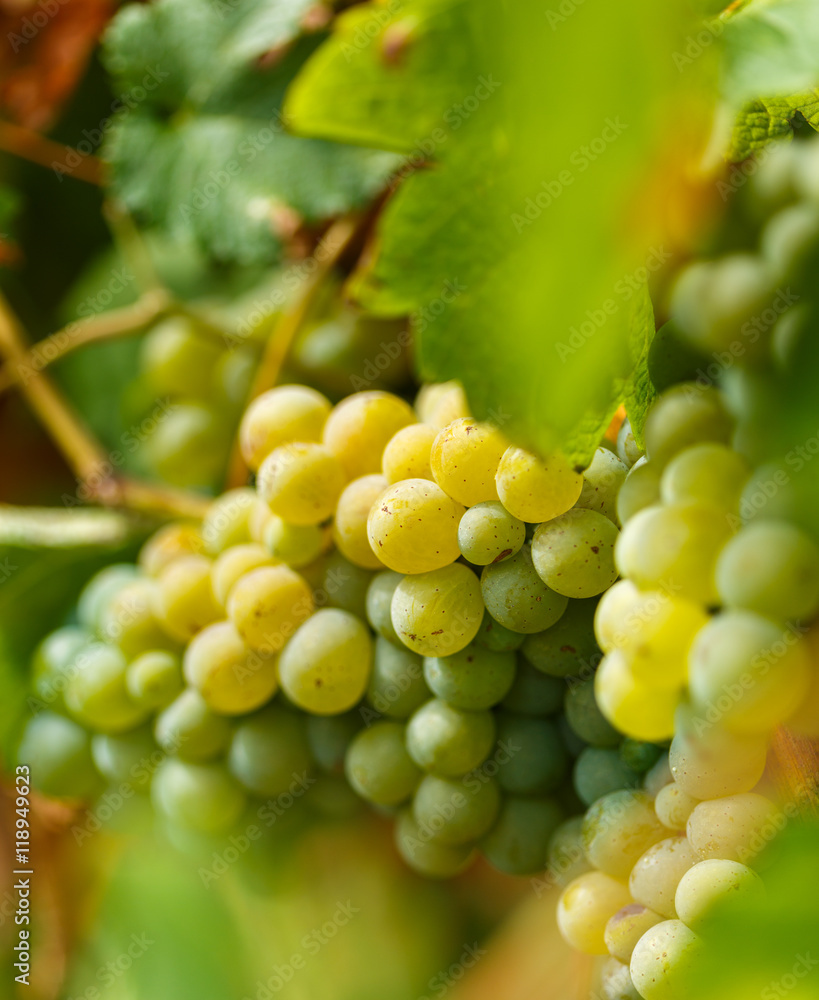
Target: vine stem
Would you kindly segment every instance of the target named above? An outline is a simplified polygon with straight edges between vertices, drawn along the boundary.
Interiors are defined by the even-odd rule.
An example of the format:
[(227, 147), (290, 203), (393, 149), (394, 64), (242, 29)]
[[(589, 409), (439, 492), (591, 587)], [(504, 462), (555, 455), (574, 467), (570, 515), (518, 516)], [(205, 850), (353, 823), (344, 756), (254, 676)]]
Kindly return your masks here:
[(100, 185), (103, 179), (104, 165), (100, 159), (91, 155), (82, 155), (71, 147), (50, 140), (36, 132), (8, 122), (0, 122), (0, 150), (14, 155), (47, 168), (53, 168), (54, 164), (63, 165), (66, 157), (73, 152), (81, 158), (77, 166), (65, 171), (66, 175), (91, 184)]

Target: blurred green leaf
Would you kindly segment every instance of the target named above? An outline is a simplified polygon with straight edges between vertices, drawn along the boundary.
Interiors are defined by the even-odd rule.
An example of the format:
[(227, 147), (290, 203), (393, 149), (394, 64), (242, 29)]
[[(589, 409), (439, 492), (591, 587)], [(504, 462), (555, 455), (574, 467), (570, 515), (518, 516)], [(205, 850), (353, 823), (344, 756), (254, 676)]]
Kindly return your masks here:
[(738, 115), (732, 131), (730, 146), (727, 156), (730, 161), (739, 163), (774, 140), (793, 138), (794, 118), (805, 119), (814, 129), (819, 130), (819, 90), (814, 89), (800, 94), (782, 98), (759, 99), (746, 106)]

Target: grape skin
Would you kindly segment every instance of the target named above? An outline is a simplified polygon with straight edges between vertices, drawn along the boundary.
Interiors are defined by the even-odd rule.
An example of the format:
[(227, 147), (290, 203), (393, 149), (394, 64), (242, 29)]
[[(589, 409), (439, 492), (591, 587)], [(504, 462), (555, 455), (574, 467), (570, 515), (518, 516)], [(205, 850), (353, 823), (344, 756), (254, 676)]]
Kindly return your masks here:
[(319, 444), (311, 442), (297, 442), (275, 448), (264, 460), (258, 471), (257, 488), (259, 495), (268, 505), (273, 513), (294, 525), (315, 525), (329, 518), (334, 510), (345, 483), (345, 475), (340, 463), (328, 449)]
[(257, 568), (246, 573), (235, 583), (230, 592), (227, 604), (228, 616), (239, 634), (250, 648), (268, 654), (281, 650), (296, 628), (310, 617), (314, 609), (312, 592), (304, 579), (294, 571), (283, 565)]
[(458, 542), (461, 553), (472, 564), (482, 566), (498, 562), (516, 554), (524, 544), (526, 531), (524, 523), (511, 515), (497, 502), (482, 502), (471, 507), (462, 515), (458, 528)]
[(563, 456), (555, 454), (543, 461), (522, 449), (512, 446), (503, 454), (496, 475), (498, 497), (504, 506), (512, 515), (525, 522), (538, 523), (550, 520), (568, 511), (578, 500), (582, 492), (583, 476), (571, 469)]
[(499, 499), (495, 478), (501, 458), (509, 445), (499, 430), (488, 424), (476, 422), (465, 417), (453, 422), (439, 432), (432, 445), (430, 456), (430, 465), (435, 482), (454, 500), (468, 506)]
[(183, 666), (185, 678), (191, 686), (195, 687), (214, 711), (230, 715), (246, 714), (264, 705), (274, 694), (278, 685), (276, 658), (249, 650), (233, 624), (227, 621), (211, 624), (195, 636), (186, 649)]
[(456, 653), (465, 647), (475, 638), (482, 621), (484, 609), (479, 582), (473, 573), (465, 566), (454, 564), (438, 570), (405, 577), (395, 589), (391, 604), (392, 623), (399, 640), (410, 649), (425, 656), (444, 656)]
[(479, 766), (490, 753), (495, 739), (496, 729), (494, 716), (488, 711), (472, 712), (457, 709), (440, 699), (432, 699), (416, 711), (407, 723), (406, 742), (408, 753), (419, 767), (442, 778), (457, 778)]
[(484, 568), (481, 577), (481, 593), (487, 610), (495, 620), (510, 630), (528, 634), (540, 632), (555, 624), (560, 618), (568, 605), (568, 598), (553, 591), (544, 583), (535, 570), (529, 546), (524, 546), (515, 556)]
[(422, 773), (412, 760), (405, 747), (405, 726), (398, 722), (387, 721), (376, 723), (356, 735), (350, 744), (345, 759), (345, 772), (351, 786), (362, 798), (377, 804), (391, 806), (399, 805), (410, 797), (421, 779)]
[(436, 695), (455, 707), (470, 710), (478, 710), (490, 708), (503, 700), (515, 678), (516, 662), (514, 653), (494, 653), (471, 644), (462, 650), (447, 657), (427, 657), (423, 664), (423, 674), (429, 689)]
[(331, 412), (324, 426), (322, 437), (323, 444), (341, 464), (347, 479), (352, 479), (381, 471), (383, 451), (394, 434), (406, 426), (416, 422), (416, 417), (409, 405), (397, 396), (382, 391), (370, 391), (357, 393), (342, 400)]
[(554, 591), (567, 597), (579, 599), (593, 597), (603, 592), (615, 582), (618, 574), (614, 564), (614, 547), (619, 533), (612, 521), (596, 511), (577, 508), (537, 528), (533, 537), (531, 550), (534, 567), (540, 577)]
[(251, 403), (242, 418), (239, 434), (241, 452), (251, 470), (258, 470), (266, 457), (278, 447), (294, 442), (320, 442), (323, 428), (332, 408), (329, 402), (321, 393), (306, 386), (296, 385), (283, 385), (265, 392)]
[(382, 473), (388, 483), (395, 483), (407, 479), (433, 479), (430, 461), (432, 445), (437, 433), (435, 428), (426, 423), (415, 423), (404, 427), (392, 436), (384, 450), (382, 458)]
[(381, 569), (383, 564), (377, 553), (370, 544), (368, 533), (368, 520), (370, 511), (389, 483), (383, 475), (371, 474), (352, 481), (345, 488), (338, 500), (333, 528), (333, 541), (345, 557), (353, 563), (366, 569)]

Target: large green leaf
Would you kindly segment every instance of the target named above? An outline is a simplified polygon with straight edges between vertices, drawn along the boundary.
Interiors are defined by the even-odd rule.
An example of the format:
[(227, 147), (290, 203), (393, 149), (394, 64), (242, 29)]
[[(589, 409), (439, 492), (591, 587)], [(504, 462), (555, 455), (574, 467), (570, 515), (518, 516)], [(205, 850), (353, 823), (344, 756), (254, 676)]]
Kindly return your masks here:
[[(808, 122), (814, 129), (819, 130), (819, 90), (814, 89), (803, 93), (777, 98), (760, 98), (745, 106), (736, 118), (731, 137), (728, 159), (734, 162), (739, 162), (756, 152), (773, 140), (781, 139), (792, 140), (795, 120)], [(815, 77), (819, 78), (819, 60)]]

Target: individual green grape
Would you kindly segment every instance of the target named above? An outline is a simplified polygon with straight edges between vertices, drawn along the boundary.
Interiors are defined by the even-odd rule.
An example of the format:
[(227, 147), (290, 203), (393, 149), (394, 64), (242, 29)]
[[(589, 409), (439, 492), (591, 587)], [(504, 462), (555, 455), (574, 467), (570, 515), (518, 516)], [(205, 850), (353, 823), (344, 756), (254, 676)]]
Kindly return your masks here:
[(760, 238), (760, 251), (763, 258), (776, 274), (784, 280), (802, 267), (819, 239), (819, 212), (814, 205), (801, 203), (782, 209), (771, 217), (763, 228)]
[(514, 516), (523, 521), (537, 523), (550, 520), (564, 513), (572, 507), (580, 497), (583, 483), (582, 475), (574, 471), (563, 455), (556, 453), (543, 460), (517, 447), (510, 447), (503, 455), (497, 470), (496, 483), (499, 498), (504, 507)]
[(213, 381), (213, 387), (217, 397), (223, 399), (231, 410), (241, 411), (249, 395), (259, 360), (257, 352), (252, 348), (233, 348), (223, 352), (215, 367)]
[(396, 589), (404, 577), (400, 574), (389, 570), (377, 573), (371, 580), (366, 595), (366, 618), (370, 625), (378, 635), (395, 643), (401, 643), (392, 623), (391, 610), (392, 599)]
[(232, 623), (225, 621), (209, 625), (193, 638), (185, 651), (183, 663), (184, 676), (189, 685), (197, 689), (211, 709), (221, 714), (240, 715), (256, 710), (271, 699), (278, 685), (276, 656), (249, 649)]
[(514, 653), (494, 653), (473, 644), (448, 657), (426, 657), (423, 664), (423, 672), (426, 683), (432, 693), (457, 708), (475, 710), (490, 708), (500, 702), (508, 692), (514, 680), (516, 671), (516, 658)]
[(510, 711), (524, 715), (541, 716), (551, 715), (559, 711), (563, 703), (565, 685), (561, 679), (548, 676), (535, 669), (523, 658), (519, 657), (514, 681), (501, 705)]
[(703, 502), (732, 513), (738, 511), (740, 498), (751, 471), (744, 459), (730, 447), (718, 442), (704, 442), (686, 448), (674, 456), (663, 471), (660, 482), (660, 494), (663, 502), (668, 504), (689, 501)]
[(633, 983), (628, 965), (622, 963), (615, 958), (609, 957), (603, 964), (600, 974), (600, 980), (601, 1000), (642, 1000)]
[(499, 500), (495, 477), (501, 459), (509, 445), (499, 430), (490, 424), (477, 422), (469, 418), (459, 418), (438, 432), (431, 449), (430, 464), (434, 480), (451, 498), (466, 506)]
[(264, 535), (264, 545), (274, 560), (284, 563), (294, 569), (301, 568), (315, 561), (323, 552), (325, 545), (325, 533), (318, 525), (296, 525), (288, 523), (276, 515), (272, 515), (265, 528)]
[(564, 744), (571, 757), (576, 759), (588, 745), (572, 730), (563, 714), (556, 716), (556, 721)]
[(582, 836), (584, 848), (590, 862), (598, 869), (617, 879), (626, 879), (639, 858), (652, 846), (667, 837), (667, 831), (654, 814), (652, 799), (644, 792), (630, 789), (622, 789), (604, 795), (589, 808), (584, 818)]
[(179, 657), (162, 649), (141, 654), (128, 665), (126, 672), (126, 685), (128, 693), (133, 701), (141, 707), (152, 711), (166, 707), (183, 689)]
[(98, 630), (100, 638), (108, 644), (117, 645), (129, 660), (149, 650), (167, 648), (173, 645), (154, 614), (154, 583), (148, 579), (135, 579), (118, 589), (101, 611)]
[(370, 634), (363, 622), (354, 615), (336, 608), (325, 608), (319, 610), (299, 627), (287, 644), (279, 659), (280, 684), (288, 698), (299, 707), (314, 714), (336, 714), (350, 709), (362, 698), (366, 690), (372, 666), (373, 650)]
[(621, 909), (631, 902), (627, 887), (620, 881), (600, 871), (583, 873), (565, 888), (558, 902), (557, 913), (558, 928), (566, 941), (576, 949), (587, 954), (600, 955), (606, 954), (605, 930), (609, 920)]
[(452, 655), (467, 646), (475, 637), (482, 621), (484, 608), (479, 581), (471, 570), (460, 564), (452, 564), (441, 569), (404, 578), (395, 590), (391, 604), (391, 616), (394, 629), (400, 641), (414, 651), (425, 656), (437, 656)]
[(211, 568), (211, 579), (214, 595), (221, 606), (225, 608), (230, 591), (235, 583), (247, 572), (265, 566), (275, 565), (277, 561), (262, 544), (249, 543), (234, 546), (226, 550), (215, 559)]
[(163, 569), (157, 579), (153, 599), (154, 614), (169, 635), (180, 642), (187, 642), (201, 629), (222, 617), (222, 613), (213, 590), (211, 575), (212, 562), (204, 556), (190, 555), (178, 558)]
[(573, 816), (560, 823), (550, 836), (548, 843), (548, 862), (547, 873), (551, 881), (563, 889), (576, 878), (592, 869), (586, 857), (581, 840), (582, 816)]
[(426, 423), (413, 423), (402, 428), (394, 434), (385, 447), (382, 457), (382, 473), (386, 478), (388, 483), (394, 483), (408, 479), (418, 479), (433, 480), (430, 460), (432, 445), (437, 433), (436, 428)]
[(512, 795), (537, 796), (552, 792), (559, 786), (567, 771), (568, 757), (558, 730), (554, 723), (548, 720), (502, 712), (497, 716), (497, 736), (499, 743), (516, 748), (498, 772), (498, 782), (502, 790)]
[(249, 792), (260, 797), (277, 796), (287, 793), (298, 798), (311, 788), (312, 760), (303, 716), (273, 703), (241, 720), (233, 733), (227, 757), (228, 768), (236, 780)]
[(619, 647), (622, 641), (623, 627), (633, 621), (632, 612), (641, 598), (641, 592), (631, 581), (623, 579), (614, 584), (609, 590), (604, 593), (598, 602), (594, 617), (595, 637), (600, 649), (607, 653)]
[(482, 622), (474, 641), (477, 645), (494, 652), (508, 652), (520, 649), (526, 637), (523, 633), (514, 632), (493, 619), (488, 612), (484, 612)]
[[(150, 577), (158, 577), (167, 566), (181, 556), (202, 554), (204, 546), (199, 527), (191, 522), (173, 522), (158, 529), (143, 545), (138, 556), (139, 567)], [(128, 563), (127, 568), (133, 578), (135, 567)]]
[(474, 775), (461, 779), (446, 779), (427, 774), (420, 782), (413, 798), (412, 809), (418, 828), (434, 842), (452, 846), (472, 843), (488, 832), (493, 825), (499, 813), (501, 798), (497, 782), (491, 779), (481, 780)]
[(306, 803), (321, 821), (345, 821), (353, 818), (363, 811), (365, 805), (352, 789), (344, 777), (333, 774), (319, 774), (313, 781)]
[(164, 755), (156, 747), (150, 727), (146, 726), (118, 735), (96, 734), (92, 737), (91, 750), (94, 764), (101, 775), (112, 785), (124, 784), (139, 791), (146, 791), (150, 783), (153, 772)]
[(26, 723), (16, 757), (20, 763), (29, 766), (33, 784), (47, 795), (75, 798), (89, 798), (99, 789), (100, 781), (92, 759), (89, 734), (72, 720), (44, 710), (32, 718)]
[(437, 484), (421, 479), (400, 481), (388, 487), (374, 502), (368, 518), (368, 536), (372, 550), (384, 565), (398, 572), (418, 574), (442, 568), (452, 563), (460, 554), (458, 546), (458, 524), (465, 509), (461, 504), (449, 498)]
[(576, 793), (584, 805), (590, 806), (604, 796), (620, 790), (639, 787), (641, 776), (624, 762), (616, 749), (586, 746), (578, 755), (573, 769), (573, 782)]
[(618, 493), (616, 501), (616, 510), (617, 522), (624, 525), (641, 510), (654, 505), (660, 501), (661, 466), (657, 463), (651, 463), (643, 456), (630, 470)]
[(416, 417), (411, 407), (403, 400), (392, 394), (379, 391), (365, 391), (348, 396), (335, 406), (327, 420), (323, 432), (323, 443), (342, 465), (347, 479), (352, 479), (373, 473), (380, 473), (383, 451), (393, 435), (405, 426), (416, 422)]
[(428, 878), (449, 878), (464, 872), (474, 860), (477, 855), (471, 844), (450, 846), (433, 841), (424, 835), (418, 826), (410, 808), (399, 813), (395, 828), (396, 845), (400, 855), (411, 869)]
[(203, 403), (192, 401), (173, 403), (141, 448), (141, 458), (161, 479), (173, 485), (183, 487), (197, 487), (210, 486), (221, 474), (225, 465), (230, 433), (225, 424), (223, 414)]
[(456, 380), (443, 383), (422, 385), (415, 401), (415, 408), (421, 421), (439, 430), (449, 425), (455, 420), (470, 416), (467, 400), (462, 386)]
[(694, 995), (692, 988), (701, 950), (701, 940), (681, 920), (666, 920), (649, 929), (636, 945), (630, 963), (631, 978), (640, 996), (645, 1000), (686, 1000)]
[(357, 710), (331, 716), (306, 715), (305, 719), (306, 725), (306, 734), (312, 758), (323, 771), (337, 775), (343, 774), (344, 762), (349, 744), (362, 727), (362, 716)]
[(347, 485), (338, 500), (333, 528), (333, 539), (337, 547), (350, 562), (367, 569), (380, 569), (384, 564), (371, 546), (368, 533), (368, 518), (373, 507), (388, 485), (387, 479), (379, 474), (370, 474), (354, 480)]
[(478, 503), (465, 512), (460, 521), (458, 528), (458, 542), (461, 553), (467, 560), (475, 565), (483, 566), (499, 562), (517, 553), (524, 543), (526, 534), (525, 524), (508, 513), (499, 502), (489, 502)]
[(542, 632), (527, 636), (521, 648), (521, 652), (528, 662), (545, 674), (560, 678), (585, 672), (600, 659), (594, 632), (594, 616), (598, 601), (591, 599), (569, 601), (566, 610), (557, 623)]
[(730, 610), (717, 615), (696, 635), (689, 658), (689, 684), (692, 701), (710, 714), (715, 714), (721, 726), (738, 733), (766, 733), (783, 722), (797, 709), (808, 689), (810, 674), (805, 646), (798, 635), (767, 619), (748, 611)]
[(172, 316), (155, 325), (144, 338), (141, 347), (140, 365), (143, 375), (157, 396), (183, 396), (208, 399), (214, 370), (222, 352), (220, 345), (197, 327), (194, 321), (182, 316)]
[(405, 727), (401, 722), (384, 721), (374, 723), (370, 728), (360, 731), (349, 744), (345, 761), (345, 773), (352, 788), (365, 800), (381, 805), (396, 806), (407, 800), (412, 795), (422, 776), (420, 771), (409, 755), (405, 746)]
[(552, 590), (569, 598), (588, 598), (600, 594), (613, 584), (618, 575), (614, 563), (614, 548), (619, 532), (615, 524), (602, 514), (592, 510), (576, 508), (538, 527), (533, 537), (531, 551), (534, 567), (540, 577)]
[(551, 798), (524, 798), (516, 796), (505, 796), (496, 823), (480, 843), (480, 849), (491, 865), (502, 872), (512, 875), (532, 875), (546, 868), (549, 839), (564, 818), (562, 808)]
[(125, 585), (139, 577), (139, 570), (133, 564), (115, 564), (105, 568), (93, 576), (80, 593), (77, 606), (77, 616), (81, 626), (93, 633), (98, 632), (103, 611), (114, 595)]
[(169, 757), (158, 768), (152, 784), (152, 799), (157, 812), (172, 824), (204, 834), (216, 834), (226, 832), (237, 822), (245, 805), (245, 797), (240, 787), (222, 764), (197, 764)]
[(628, 659), (622, 651), (615, 650), (604, 657), (595, 676), (595, 698), (602, 714), (613, 726), (625, 735), (637, 740), (648, 742), (662, 742), (672, 737), (674, 729), (674, 714), (679, 701), (679, 691), (671, 688), (651, 687), (634, 676)]
[(676, 594), (707, 606), (718, 602), (715, 575), (716, 562), (720, 551), (733, 533), (724, 512), (695, 500), (645, 508), (625, 525), (616, 543), (615, 562), (620, 572), (642, 589), (667, 589), (672, 582)]
[(641, 774), (649, 771), (662, 754), (661, 748), (654, 743), (634, 740), (626, 737), (620, 745), (619, 751), (622, 760), (634, 771)]
[(733, 421), (726, 409), (720, 391), (713, 387), (689, 382), (679, 384), (664, 392), (652, 407), (648, 415), (644, 431), (648, 458), (659, 468), (664, 466), (679, 452), (692, 445), (707, 441), (729, 444), (733, 428)]
[(666, 918), (676, 918), (675, 895), (680, 879), (698, 860), (684, 835), (664, 839), (651, 846), (636, 862), (629, 877), (629, 889), (634, 900)]
[(325, 422), (331, 411), (331, 404), (322, 394), (309, 387), (301, 385), (283, 385), (267, 391), (258, 397), (248, 406), (240, 424), (239, 438), (242, 454), (249, 467), (254, 471), (258, 470), (266, 457), (277, 448), (295, 442), (320, 442)]
[(191, 761), (202, 761), (218, 756), (228, 745), (231, 729), (227, 719), (211, 710), (197, 690), (187, 688), (157, 716), (154, 727), (154, 735), (157, 743), (165, 753), (174, 754)]
[[(322, 582), (322, 591), (326, 598), (328, 605), (348, 612), (363, 620), (367, 617), (366, 600), (369, 586), (373, 578), (372, 572), (350, 562), (339, 551), (334, 551), (328, 556), (325, 564)], [(320, 603), (318, 593), (315, 602)]]
[(301, 624), (310, 618), (314, 608), (312, 592), (303, 577), (285, 565), (275, 565), (252, 570), (242, 576), (233, 586), (228, 597), (227, 608), (228, 616), (239, 634), (249, 647), (269, 655), (282, 649), (289, 638)]
[(533, 564), (530, 547), (526, 544), (516, 555), (504, 561), (484, 568), (481, 577), (481, 591), (487, 611), (500, 623), (513, 631), (529, 634), (543, 631), (555, 624), (566, 610), (568, 599), (549, 588), (538, 575)]
[(655, 812), (663, 825), (674, 831), (685, 831), (688, 817), (700, 800), (693, 797), (683, 790), (678, 783), (674, 781), (660, 789), (655, 798)]
[(583, 474), (583, 483), (580, 496), (576, 502), (575, 507), (596, 511), (616, 523), (617, 517), (617, 498), (620, 490), (626, 479), (631, 463), (626, 464), (613, 452), (607, 448), (598, 447), (591, 463)]
[(632, 426), (629, 420), (625, 419), (621, 425), (618, 432), (616, 449), (618, 457), (627, 467), (631, 468), (643, 455), (643, 451), (637, 444)]
[(122, 652), (116, 647), (100, 643), (92, 643), (79, 652), (75, 658), (64, 696), (67, 709), (78, 721), (92, 729), (107, 733), (119, 733), (135, 727), (146, 718), (147, 712), (130, 698), (126, 685), (127, 662)]
[(588, 680), (571, 683), (566, 690), (564, 708), (566, 720), (571, 729), (588, 744), (599, 747), (610, 748), (619, 746), (622, 736), (606, 719), (600, 711), (594, 696), (594, 678)]
[(727, 544), (720, 555), (716, 570), (716, 584), (722, 602), (729, 607), (746, 609), (779, 620), (811, 619), (819, 609), (819, 548), (807, 534), (795, 526), (781, 521), (765, 520), (746, 525)]
[(268, 505), (273, 513), (295, 525), (317, 525), (332, 515), (345, 484), (345, 475), (340, 462), (326, 447), (314, 442), (295, 442), (275, 448), (264, 460), (259, 468), (256, 483), (258, 494)]
[(424, 677), (424, 662), (420, 656), (403, 646), (397, 645), (379, 635), (375, 641), (373, 668), (367, 690), (367, 700), (378, 713), (396, 719), (406, 719), (432, 696)]
[(64, 707), (63, 693), (68, 680), (69, 672), (76, 657), (93, 638), (90, 632), (78, 626), (66, 626), (48, 634), (40, 643), (32, 657), (32, 676), (35, 695), (46, 705), (55, 711), (62, 711)]
[(201, 535), (207, 551), (210, 555), (215, 556), (234, 546), (250, 542), (249, 519), (256, 497), (255, 491), (247, 486), (227, 491), (211, 503), (202, 524)]
[(410, 717), (406, 731), (407, 752), (419, 767), (440, 777), (459, 777), (476, 768), (490, 755), (495, 739), (496, 729), (494, 716), (487, 710), (473, 712), (457, 709), (440, 699), (431, 699)]
[(604, 933), (604, 938), (609, 954), (627, 966), (637, 942), (650, 928), (661, 922), (663, 918), (660, 914), (638, 902), (628, 904), (616, 912), (608, 921)]
[(751, 863), (777, 833), (781, 816), (775, 804), (764, 796), (750, 792), (700, 802), (694, 809), (687, 822), (687, 834), (690, 845), (701, 860), (718, 859), (737, 861), (746, 864)]
[(696, 933), (706, 933), (722, 920), (728, 911), (738, 915), (744, 908), (764, 905), (766, 897), (765, 887), (758, 874), (752, 869), (736, 861), (715, 858), (701, 861), (689, 868), (679, 881), (675, 897), (675, 909), (681, 920)]

